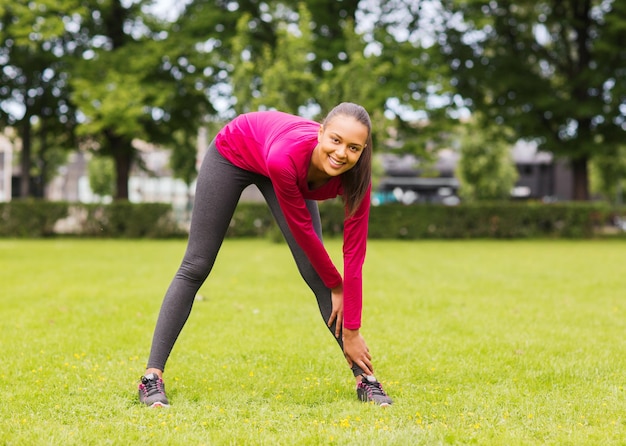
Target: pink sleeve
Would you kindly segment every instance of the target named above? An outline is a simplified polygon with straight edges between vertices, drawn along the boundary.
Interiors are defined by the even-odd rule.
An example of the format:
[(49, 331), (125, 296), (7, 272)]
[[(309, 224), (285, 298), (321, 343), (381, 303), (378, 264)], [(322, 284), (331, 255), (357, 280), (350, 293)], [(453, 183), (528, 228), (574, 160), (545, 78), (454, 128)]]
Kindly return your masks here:
[(270, 178), (273, 184), (280, 205), (290, 229), (297, 243), (304, 251), (317, 273), (328, 288), (333, 288), (342, 284), (342, 277), (334, 265), (321, 241), (314, 230), (311, 218), (304, 199), (298, 185), (294, 167), (290, 158), (286, 157), (270, 157), (267, 164)]
[(359, 329), (361, 325), (362, 307), (362, 270), (365, 259), (367, 240), (370, 203), (371, 184), (369, 189), (356, 213), (351, 217), (346, 219), (344, 223), (344, 242), (343, 247), (344, 269), (344, 327), (353, 330)]

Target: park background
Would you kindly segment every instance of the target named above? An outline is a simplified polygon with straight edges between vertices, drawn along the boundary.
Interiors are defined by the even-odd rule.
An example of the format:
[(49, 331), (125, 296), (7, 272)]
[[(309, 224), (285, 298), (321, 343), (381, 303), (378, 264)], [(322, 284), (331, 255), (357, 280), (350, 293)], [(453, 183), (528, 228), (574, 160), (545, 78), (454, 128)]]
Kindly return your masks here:
[(479, 200), (600, 201), (621, 206), (625, 165), (624, 132), (626, 128), (624, 23), (626, 7), (617, 1), (400, 1), (238, 1), (140, 2), (63, 0), (58, 2), (0, 1), (0, 99), (1, 201), (31, 197), (86, 202), (117, 200), (170, 202), (182, 213), (190, 204), (198, 163), (215, 132), (237, 113), (273, 108), (320, 120), (339, 101), (359, 102), (371, 112), (377, 164), (374, 175), (377, 203), (389, 202), (454, 204)]
[[(388, 0), (372, 1), (203, 1), (175, 2), (70, 0), (44, 1), (0, 0), (0, 304), (2, 312), (2, 444), (126, 444), (150, 441), (171, 444), (621, 444), (625, 435), (623, 266), (626, 103), (626, 3), (615, 0), (519, 1)], [(254, 190), (248, 191), (233, 220), (221, 260), (222, 276), (202, 289), (201, 305), (171, 374), (176, 405), (169, 413), (141, 411), (135, 400), (136, 383), (164, 289), (182, 255), (198, 165), (208, 142), (223, 124), (240, 112), (273, 108), (319, 120), (339, 101), (359, 102), (371, 113), (376, 160), (368, 269), (367, 334), (397, 405), (382, 414), (356, 405), (341, 365), (309, 329), (319, 323), (313, 307), (284, 327), (297, 341), (285, 343), (270, 322), (292, 312), (294, 295), (303, 304), (308, 297), (268, 214)], [(341, 210), (338, 202), (321, 206), (328, 247), (340, 259)], [(253, 331), (228, 338), (232, 325), (217, 317), (222, 312), (241, 329), (248, 324)], [(301, 344), (324, 353), (315, 359), (301, 356)], [(197, 364), (221, 366), (213, 381)], [(277, 297), (260, 303), (257, 293)], [(250, 274), (262, 267), (266, 275)]]

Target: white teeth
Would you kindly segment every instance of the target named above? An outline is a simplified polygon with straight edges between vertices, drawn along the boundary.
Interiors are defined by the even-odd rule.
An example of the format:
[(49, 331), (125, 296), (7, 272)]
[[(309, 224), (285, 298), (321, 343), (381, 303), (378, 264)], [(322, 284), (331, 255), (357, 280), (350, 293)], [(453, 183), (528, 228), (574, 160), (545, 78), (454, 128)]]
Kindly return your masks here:
[(341, 166), (345, 164), (345, 163), (340, 162), (331, 157), (329, 157), (330, 163), (337, 166)]

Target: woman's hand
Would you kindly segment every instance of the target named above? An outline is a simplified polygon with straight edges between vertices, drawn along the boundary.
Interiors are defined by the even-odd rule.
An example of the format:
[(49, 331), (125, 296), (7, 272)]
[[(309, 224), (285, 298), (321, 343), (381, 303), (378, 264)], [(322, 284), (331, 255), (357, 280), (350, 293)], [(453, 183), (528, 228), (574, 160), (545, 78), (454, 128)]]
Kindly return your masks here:
[(343, 286), (341, 285), (332, 289), (331, 288), (332, 307), (332, 311), (328, 323), (328, 327), (331, 327), (333, 323), (336, 323), (335, 328), (335, 337), (339, 339), (343, 322)]
[(361, 368), (366, 375), (373, 375), (374, 373), (372, 362), (371, 363), (372, 357), (366, 344), (364, 338), (360, 335), (359, 330), (351, 330), (343, 328), (343, 347), (346, 358), (351, 367), (354, 363)]

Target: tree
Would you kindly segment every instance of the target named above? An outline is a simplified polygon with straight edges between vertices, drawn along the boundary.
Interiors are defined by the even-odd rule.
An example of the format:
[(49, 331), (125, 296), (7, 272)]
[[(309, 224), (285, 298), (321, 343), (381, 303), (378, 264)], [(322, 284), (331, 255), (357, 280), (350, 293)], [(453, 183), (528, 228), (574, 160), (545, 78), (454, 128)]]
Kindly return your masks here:
[(115, 183), (115, 175), (114, 168), (115, 168), (112, 158), (97, 156), (90, 159), (88, 165), (88, 172), (89, 184), (92, 192), (102, 200), (106, 197), (110, 197), (114, 195)]
[(608, 201), (621, 206), (624, 202), (624, 194), (626, 191), (626, 146), (619, 146), (616, 153), (603, 153), (594, 157), (590, 167), (591, 190), (606, 199)]
[(598, 156), (612, 156), (623, 142), (626, 120), (623, 110), (626, 105), (626, 48), (622, 44), (626, 22), (626, 2), (610, 0), (529, 0), (469, 1), (440, 0), (441, 27), (437, 31), (431, 54), (448, 67), (453, 90), (462, 96), (467, 107), (474, 111), (480, 111), (486, 126), (503, 125), (514, 129), (514, 137), (537, 140), (541, 149), (569, 158), (574, 173), (573, 196), (579, 200), (589, 199), (588, 161)]
[(195, 65), (196, 53), (187, 41), (178, 38), (173, 27), (141, 12), (146, 0), (124, 6), (120, 0), (103, 3), (93, 0), (89, 4), (89, 14), (81, 18), (81, 38), (90, 43), (90, 49), (83, 54), (83, 59), (77, 64), (72, 82), (75, 92), (72, 98), (79, 107), (83, 117), (78, 129), (80, 135), (99, 142), (101, 152), (114, 158), (116, 170), (116, 199), (128, 199), (128, 180), (131, 168), (138, 156), (132, 141), (137, 138), (159, 144), (176, 143), (175, 130), (195, 132), (205, 115), (214, 111), (207, 97), (207, 80), (211, 78), (204, 73), (204, 65)]
[(16, 128), (22, 143), (20, 158), (21, 173), (19, 194), (23, 198), (34, 194), (32, 176), (38, 177), (39, 193), (62, 158), (62, 153), (73, 145), (72, 133), (75, 123), (75, 109), (69, 100), (70, 88), (68, 81), (69, 59), (80, 45), (67, 25), (73, 15), (81, 13), (82, 9), (79, 1), (67, 0), (34, 2), (19, 0), (0, 0), (0, 127), (11, 126)]
[(494, 200), (508, 199), (518, 176), (511, 154), (511, 147), (503, 136), (501, 131), (486, 131), (477, 127), (473, 122), (463, 125), (462, 135), (459, 141), (461, 157), (457, 166), (456, 172), (460, 182), (460, 196), (469, 201)]
[[(360, 4), (359, 0), (351, 0), (339, 2), (328, 0), (305, 0), (297, 3), (277, 0), (262, 2), (254, 0), (213, 1), (207, 0), (191, 0), (177, 22), (177, 29), (190, 39), (195, 38), (201, 46), (219, 57), (220, 62), (215, 65), (217, 80), (230, 86), (213, 90), (237, 113), (253, 110), (260, 106), (280, 107), (286, 111), (298, 112), (299, 107), (307, 107), (314, 103), (319, 91), (320, 82), (333, 74), (335, 69), (348, 63), (356, 55), (346, 45), (346, 29), (353, 27)], [(359, 84), (351, 79), (357, 75), (364, 77), (367, 73), (354, 73), (342, 80), (346, 84)]]
[(277, 29), (277, 40), (274, 48), (264, 47), (260, 69), (261, 78), (259, 91), (260, 95), (252, 101), (253, 109), (264, 108), (273, 108), (292, 113), (298, 113), (299, 108), (314, 102), (314, 93), (315, 77), (312, 72), (310, 57), (313, 53), (313, 48), (310, 27), (311, 16), (305, 6), (301, 4), (298, 10), (298, 32), (290, 31), (287, 23), (279, 23)]

